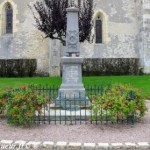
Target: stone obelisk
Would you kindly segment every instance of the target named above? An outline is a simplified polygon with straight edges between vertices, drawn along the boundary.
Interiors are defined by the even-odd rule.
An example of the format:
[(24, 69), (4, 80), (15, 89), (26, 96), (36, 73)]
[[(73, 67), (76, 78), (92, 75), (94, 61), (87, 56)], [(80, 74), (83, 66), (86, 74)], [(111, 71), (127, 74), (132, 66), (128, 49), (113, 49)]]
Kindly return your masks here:
[(76, 98), (80, 99), (85, 98), (85, 88), (83, 87), (82, 78), (82, 67), (83, 59), (80, 55), (80, 51), (79, 34), (79, 26), (78, 17), (79, 9), (74, 7), (69, 7), (71, 8), (67, 8), (67, 23), (66, 40), (66, 44), (65, 55), (61, 58), (62, 68), (63, 66), (62, 73), (62, 82), (61, 86), (59, 90), (59, 94), (58, 99), (69, 98)]

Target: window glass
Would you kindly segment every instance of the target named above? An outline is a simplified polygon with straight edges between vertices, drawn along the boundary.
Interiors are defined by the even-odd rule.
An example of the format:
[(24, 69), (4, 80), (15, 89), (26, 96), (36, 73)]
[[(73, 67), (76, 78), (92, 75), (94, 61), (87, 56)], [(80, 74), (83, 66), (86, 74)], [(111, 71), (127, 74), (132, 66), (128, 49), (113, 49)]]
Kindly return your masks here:
[(102, 20), (101, 19), (97, 19), (96, 22), (96, 43), (102, 43)]
[(7, 33), (12, 33), (13, 31), (13, 12), (12, 8), (10, 4), (8, 4), (6, 8), (6, 33), (9, 34)]

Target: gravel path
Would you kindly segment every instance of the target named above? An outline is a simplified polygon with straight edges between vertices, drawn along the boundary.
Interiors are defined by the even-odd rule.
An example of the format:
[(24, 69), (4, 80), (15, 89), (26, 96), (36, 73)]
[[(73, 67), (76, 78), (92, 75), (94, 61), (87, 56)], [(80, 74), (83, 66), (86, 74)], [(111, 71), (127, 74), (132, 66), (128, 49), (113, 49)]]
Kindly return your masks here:
[(146, 101), (149, 110), (146, 114), (146, 116), (138, 123), (132, 126), (133, 125), (92, 125), (90, 124), (84, 125), (40, 125), (33, 127), (35, 128), (28, 129), (16, 127), (12, 127), (8, 125), (7, 126), (6, 120), (1, 120), (0, 123), (0, 140), (21, 140), (30, 141), (28, 140), (35, 141), (52, 141), (56, 142), (60, 141), (69, 142), (92, 142), (96, 143), (101, 142), (106, 142), (110, 143), (115, 142), (122, 142), (120, 143), (129, 142), (150, 142), (150, 101)]

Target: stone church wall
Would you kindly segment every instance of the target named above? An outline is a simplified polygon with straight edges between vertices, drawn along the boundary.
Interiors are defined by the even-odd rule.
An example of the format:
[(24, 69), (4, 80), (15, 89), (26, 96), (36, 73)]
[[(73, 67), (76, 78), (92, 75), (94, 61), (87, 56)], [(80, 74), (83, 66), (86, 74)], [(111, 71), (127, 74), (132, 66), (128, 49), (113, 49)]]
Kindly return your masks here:
[[(150, 60), (149, 35), (150, 11), (149, 12), (150, 4), (150, 0), (94, 0), (93, 26), (91, 39), (94, 41), (91, 43), (85, 42), (81, 44), (81, 54), (85, 59), (93, 58), (97, 59), (98, 58), (129, 58), (140, 59), (140, 67), (143, 67), (145, 73), (150, 73)], [(38, 63), (37, 68), (37, 72), (45, 75), (49, 74), (52, 76), (60, 76), (60, 59), (63, 54), (63, 47), (59, 41), (52, 41), (44, 38), (44, 34), (37, 30), (35, 26), (35, 22), (32, 14), (27, 4), (32, 4), (37, 0), (0, 0), (0, 59), (30, 58), (36, 58)], [(3, 15), (3, 7), (6, 2), (9, 2), (13, 6), (14, 16), (13, 28), (14, 32), (12, 35), (8, 35), (4, 34), (3, 25), (4, 20)], [(95, 22), (97, 15), (101, 15), (103, 22), (103, 34), (102, 32), (103, 39), (102, 43), (98, 44), (95, 43)]]
[[(133, 0), (105, 0), (106, 1), (100, 0), (95, 0), (95, 10), (93, 20), (93, 22), (97, 13), (101, 12), (102, 15), (104, 15), (105, 27), (102, 29), (106, 28), (105, 31), (106, 29), (105, 35), (103, 35), (104, 40), (102, 44), (95, 44), (95, 38), (93, 44), (86, 43), (82, 44), (82, 49), (84, 57), (101, 58), (136, 58), (138, 57), (137, 53), (138, 53), (137, 41), (138, 29), (137, 23), (136, 12), (135, 1)], [(93, 36), (94, 34), (94, 27), (93, 29)]]
[[(37, 70), (38, 74), (43, 74), (44, 72), (44, 75), (48, 74), (49, 66), (49, 57), (48, 44), (48, 40), (44, 39), (44, 35), (39, 31), (37, 30), (35, 26), (35, 22), (32, 14), (28, 6), (29, 3), (30, 5), (31, 0), (24, 0), (26, 1), (20, 0), (0, 0), (0, 8), (2, 8), (4, 4), (8, 2), (12, 5), (14, 14), (13, 19), (14, 19), (13, 26), (13, 34), (6, 34), (1, 32), (0, 38), (0, 59), (9, 59), (28, 58), (37, 59)], [(0, 28), (2, 32), (3, 27), (2, 25), (2, 21), (0, 23)], [(1, 10), (0, 14), (1, 20), (2, 20), (3, 13)]]
[(141, 26), (142, 24), (141, 28), (142, 44), (144, 46), (140, 49), (144, 52), (141, 53), (143, 53), (142, 57), (143, 55), (144, 72), (146, 73), (150, 73), (150, 0), (144, 0), (140, 3), (142, 3), (141, 14), (142, 15), (141, 20)]

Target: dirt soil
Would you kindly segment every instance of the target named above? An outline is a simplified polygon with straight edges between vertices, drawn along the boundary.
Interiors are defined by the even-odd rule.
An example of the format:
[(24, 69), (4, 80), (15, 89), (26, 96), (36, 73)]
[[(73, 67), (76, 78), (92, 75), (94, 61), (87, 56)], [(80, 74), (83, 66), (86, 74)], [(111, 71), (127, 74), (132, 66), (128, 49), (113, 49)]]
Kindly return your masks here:
[(149, 111), (147, 112), (145, 117), (139, 122), (133, 125), (125, 125), (120, 124), (116, 125), (100, 125), (90, 124), (84, 125), (86, 124), (80, 125), (51, 125), (45, 124), (37, 125), (29, 129), (25, 128), (15, 127), (13, 127), (7, 124), (6, 120), (0, 120), (0, 140), (15, 140), (36, 141), (51, 141), (58, 142), (56, 141), (71, 142), (92, 142), (97, 143), (102, 142), (106, 142), (110, 143), (115, 142), (120, 142), (124, 143), (125, 142), (150, 142), (150, 101), (146, 101), (147, 105)]

